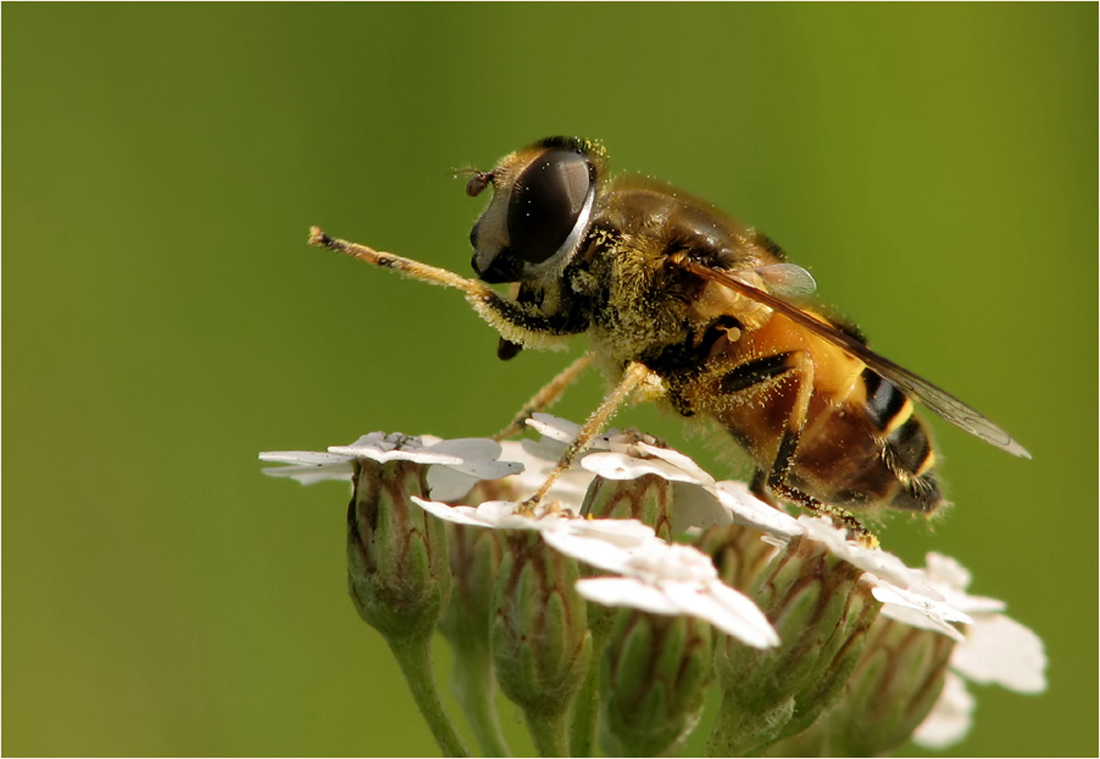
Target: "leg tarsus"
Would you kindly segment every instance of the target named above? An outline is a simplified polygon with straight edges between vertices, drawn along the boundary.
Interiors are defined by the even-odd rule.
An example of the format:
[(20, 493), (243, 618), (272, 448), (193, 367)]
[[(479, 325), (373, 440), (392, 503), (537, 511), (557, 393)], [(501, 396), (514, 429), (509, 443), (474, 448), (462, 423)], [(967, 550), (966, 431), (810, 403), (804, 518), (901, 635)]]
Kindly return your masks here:
[(533, 509), (542, 499), (564, 472), (568, 470), (602, 430), (615, 412), (629, 396), (632, 391), (646, 379), (650, 372), (643, 364), (631, 361), (627, 366), (619, 382), (599, 406), (586, 420), (574, 439), (569, 445), (559, 461), (535, 494), (522, 504), (523, 509)]

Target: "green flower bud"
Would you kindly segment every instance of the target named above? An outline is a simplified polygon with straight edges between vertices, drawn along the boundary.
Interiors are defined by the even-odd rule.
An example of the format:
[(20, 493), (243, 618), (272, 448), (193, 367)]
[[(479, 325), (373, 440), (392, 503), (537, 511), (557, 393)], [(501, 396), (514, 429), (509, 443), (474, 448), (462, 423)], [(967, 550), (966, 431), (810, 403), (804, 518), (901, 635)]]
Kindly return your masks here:
[(439, 624), (439, 630), (457, 649), (471, 647), (488, 649), (488, 634), (493, 588), (502, 556), (502, 536), (495, 531), (476, 527), (446, 524), (453, 585), (451, 601)]
[(390, 641), (428, 637), (445, 609), (450, 595), (451, 581), (444, 524), (409, 501), (410, 496), (425, 494), (427, 465), (405, 460), (394, 460), (383, 464), (367, 459), (357, 459), (355, 463), (354, 494), (348, 508), (347, 541), (349, 592), (360, 616)]
[(446, 523), (454, 587), (450, 605), (437, 627), (451, 645), (454, 655), (454, 667), (451, 678), (451, 687), (485, 756), (505, 756), (510, 753), (501, 733), (495, 702), (495, 684), (489, 644), (489, 621), (491, 617), (493, 588), (503, 550), (503, 536), (495, 530)]
[(762, 573), (777, 552), (777, 548), (763, 540), (763, 533), (747, 526), (733, 525), (710, 527), (694, 542), (697, 548), (710, 556), (723, 582), (751, 596), (762, 577)]
[(619, 610), (602, 661), (601, 721), (605, 749), (614, 756), (654, 756), (674, 754), (698, 723), (704, 708), (706, 691), (713, 673), (712, 662), (713, 627), (697, 617), (654, 615), (623, 607)]
[[(445, 523), (449, 549), (449, 556), (453, 587), (451, 601), (439, 625), (440, 632), (450, 641), (458, 652), (473, 648), (488, 650), (488, 631), (493, 599), (493, 586), (498, 575), (503, 549), (503, 536), (495, 530)], [(487, 500), (507, 500), (515, 497), (514, 489), (504, 480), (479, 481), (462, 500), (464, 505), (475, 506)]]
[(490, 643), (499, 682), (504, 693), (524, 710), (530, 728), (542, 755), (565, 753), (564, 721), (574, 697), (584, 681), (591, 660), (591, 635), (587, 627), (586, 604), (573, 587), (579, 577), (577, 562), (547, 547), (537, 533), (524, 531), (508, 531), (507, 546), (494, 590), (494, 611), (490, 626)]
[(581, 511), (582, 515), (599, 518), (636, 519), (653, 528), (659, 538), (669, 540), (671, 533), (671, 517), (672, 483), (657, 474), (643, 474), (635, 479), (615, 480), (597, 476), (589, 486)]
[(842, 697), (808, 729), (771, 747), (770, 754), (788, 756), (813, 754), (820, 755), (871, 756), (884, 754), (904, 744), (931, 711), (942, 689), (955, 641), (944, 635), (879, 616), (868, 632), (866, 646), (846, 685)]
[(749, 648), (729, 638), (719, 645), (718, 672), (724, 700), (711, 742), (712, 754), (737, 755), (757, 750), (771, 741), (803, 730), (840, 694), (865, 642), (866, 633), (879, 607), (867, 588), (857, 583), (863, 571), (829, 553), (822, 544), (801, 536), (793, 540), (774, 560), (755, 594), (755, 599), (776, 629), (782, 642), (780, 648), (764, 650)]

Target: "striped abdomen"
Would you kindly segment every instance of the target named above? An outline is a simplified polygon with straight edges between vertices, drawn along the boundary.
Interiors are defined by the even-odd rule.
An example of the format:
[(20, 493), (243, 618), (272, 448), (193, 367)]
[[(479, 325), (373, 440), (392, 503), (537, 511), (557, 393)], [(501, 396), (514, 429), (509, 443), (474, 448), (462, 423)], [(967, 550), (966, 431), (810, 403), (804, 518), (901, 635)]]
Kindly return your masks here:
[(933, 469), (935, 455), (927, 426), (913, 412), (912, 402), (901, 390), (842, 349), (782, 318), (772, 318), (758, 328), (714, 342), (704, 370), (681, 383), (670, 377), (670, 394), (677, 409), (705, 409), (751, 454), (759, 472), (757, 480), (766, 481), (781, 469), (786, 485), (823, 503), (860, 510), (884, 507), (930, 514), (943, 502)]
[(928, 427), (913, 411), (913, 404), (902, 391), (872, 370), (864, 368), (850, 396), (838, 406), (821, 408), (808, 419), (795, 454), (789, 480), (792, 485), (828, 503), (854, 508), (885, 507), (931, 514), (943, 501), (934, 471), (935, 454)]

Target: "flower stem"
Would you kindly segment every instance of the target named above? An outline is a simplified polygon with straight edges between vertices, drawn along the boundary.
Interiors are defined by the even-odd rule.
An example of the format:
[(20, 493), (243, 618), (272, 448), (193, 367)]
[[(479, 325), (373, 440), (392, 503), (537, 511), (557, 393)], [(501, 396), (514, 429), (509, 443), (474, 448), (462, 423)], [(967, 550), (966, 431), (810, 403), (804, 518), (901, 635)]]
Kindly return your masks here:
[(405, 638), (389, 638), (388, 643), (405, 677), (417, 705), (444, 756), (468, 757), (469, 753), (445, 711), (433, 678), (430, 648), (430, 635)]
[(570, 728), (570, 755), (580, 757), (592, 756), (598, 713), (600, 667), (593, 664), (589, 669), (584, 683), (575, 700)]
[(545, 757), (562, 757), (569, 756), (568, 722), (568, 709), (552, 713), (538, 713), (531, 710), (525, 710), (527, 726), (539, 755)]
[(455, 660), (452, 678), (452, 686), (484, 755), (492, 757), (506, 757), (512, 755), (502, 734), (494, 699), (495, 689), (489, 653), (485, 646), (471, 646), (455, 650)]

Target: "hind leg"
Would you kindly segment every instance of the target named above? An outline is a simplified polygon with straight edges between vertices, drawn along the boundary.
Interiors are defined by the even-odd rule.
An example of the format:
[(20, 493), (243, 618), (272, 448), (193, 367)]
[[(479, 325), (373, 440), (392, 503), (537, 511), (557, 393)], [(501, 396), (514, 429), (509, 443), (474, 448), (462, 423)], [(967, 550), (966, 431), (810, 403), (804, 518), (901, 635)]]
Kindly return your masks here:
[(750, 486), (751, 491), (766, 502), (775, 505), (777, 499), (797, 505), (816, 515), (826, 516), (845, 527), (852, 538), (869, 545), (877, 545), (877, 540), (848, 510), (825, 503), (794, 487), (787, 481), (807, 418), (813, 390), (814, 370), (810, 355), (805, 351), (793, 351), (756, 359), (736, 368), (723, 379), (722, 388), (728, 392), (740, 392), (777, 380), (793, 383), (796, 398), (786, 419), (776, 455), (769, 469), (757, 469)]

